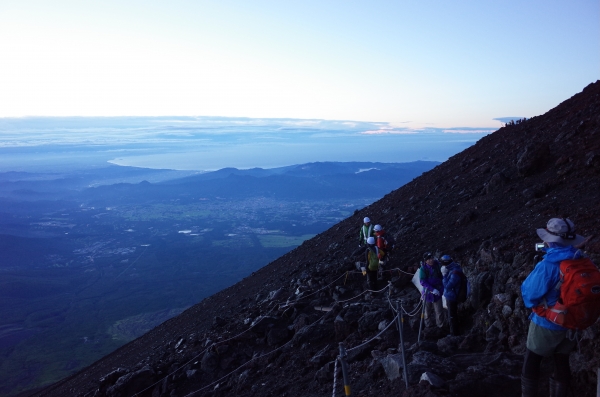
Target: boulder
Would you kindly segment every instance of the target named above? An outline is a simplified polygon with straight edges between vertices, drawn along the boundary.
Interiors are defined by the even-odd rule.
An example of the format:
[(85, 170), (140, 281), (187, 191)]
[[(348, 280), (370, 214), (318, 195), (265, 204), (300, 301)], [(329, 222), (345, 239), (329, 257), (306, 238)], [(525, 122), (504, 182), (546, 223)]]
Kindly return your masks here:
[(287, 327), (283, 326), (274, 326), (268, 331), (267, 336), (267, 344), (270, 346), (277, 346), (281, 344), (287, 340), (289, 335), (289, 331)]
[(124, 368), (117, 368), (117, 369), (104, 376), (99, 379), (99, 388), (100, 392), (104, 393), (108, 387), (114, 385), (117, 380), (129, 372)]
[(214, 373), (219, 367), (219, 357), (209, 349), (203, 356), (201, 360), (201, 370), (207, 373)]
[(544, 167), (549, 158), (549, 148), (547, 144), (533, 145), (535, 144), (528, 144), (517, 156), (516, 166), (520, 175), (524, 176), (528, 176), (543, 170)]
[(333, 322), (327, 323), (317, 323), (306, 326), (297, 331), (292, 340), (293, 345), (298, 346), (305, 342), (317, 342), (326, 339), (334, 333)]
[(420, 381), (425, 381), (429, 383), (433, 386), (437, 388), (441, 388), (445, 386), (446, 384), (444, 380), (438, 376), (431, 372), (427, 371), (421, 375)]
[(334, 321), (335, 336), (335, 340), (339, 342), (344, 340), (351, 332), (350, 328), (348, 324), (342, 317), (339, 316), (338, 315)]
[(106, 397), (122, 397), (131, 396), (151, 386), (155, 380), (155, 373), (148, 365), (137, 371), (132, 372), (120, 377), (113, 386), (109, 387), (106, 392)]
[(258, 334), (262, 334), (266, 332), (280, 320), (276, 317), (268, 316), (260, 316), (254, 320), (251, 325), (252, 331)]
[(485, 187), (485, 194), (491, 194), (501, 189), (508, 183), (508, 179), (502, 172), (498, 172), (492, 176), (488, 182)]
[(334, 377), (335, 361), (331, 361), (326, 364), (315, 373), (315, 380), (320, 383), (328, 383), (332, 381), (333, 381)]
[(331, 349), (330, 345), (327, 345), (313, 356), (309, 361), (313, 365), (318, 367), (324, 365), (327, 361), (331, 359), (331, 357), (330, 353)]
[(359, 333), (363, 334), (367, 333), (371, 331), (377, 331), (379, 325), (381, 321), (385, 320), (386, 312), (379, 310), (377, 311), (371, 311), (364, 313), (362, 317), (358, 321), (358, 329)]

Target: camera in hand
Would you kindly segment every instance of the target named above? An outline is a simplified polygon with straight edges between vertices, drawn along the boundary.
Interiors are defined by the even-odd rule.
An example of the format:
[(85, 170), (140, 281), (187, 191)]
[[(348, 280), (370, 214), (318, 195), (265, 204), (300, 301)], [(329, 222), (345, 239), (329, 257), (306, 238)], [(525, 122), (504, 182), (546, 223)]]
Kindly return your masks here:
[(535, 243), (535, 250), (538, 251), (542, 251), (544, 247), (544, 243), (543, 242), (541, 243)]

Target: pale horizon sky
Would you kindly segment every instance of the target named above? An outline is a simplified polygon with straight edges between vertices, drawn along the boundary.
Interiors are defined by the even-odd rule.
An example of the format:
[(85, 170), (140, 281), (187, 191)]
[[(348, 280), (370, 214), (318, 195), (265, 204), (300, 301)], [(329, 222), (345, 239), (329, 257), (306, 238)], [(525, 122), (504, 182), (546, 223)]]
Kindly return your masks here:
[(105, 1), (101, 2), (0, 0), (0, 117), (45, 116), (205, 116), (347, 120), (384, 122), (409, 128), (432, 127), (500, 127), (500, 117), (533, 117), (544, 113), (600, 78), (600, 4), (597, 0), (504, 2), (458, 1), (266, 1)]

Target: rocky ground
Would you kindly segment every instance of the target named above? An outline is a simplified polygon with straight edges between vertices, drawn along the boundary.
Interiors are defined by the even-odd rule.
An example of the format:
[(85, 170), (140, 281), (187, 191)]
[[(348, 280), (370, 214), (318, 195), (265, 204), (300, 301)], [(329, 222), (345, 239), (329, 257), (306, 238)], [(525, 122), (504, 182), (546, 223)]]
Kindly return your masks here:
[[(323, 396), (333, 392), (335, 378), (336, 395), (344, 395), (341, 365), (336, 365), (340, 343), (346, 349), (349, 380), (353, 396), (520, 396), (520, 373), (529, 319), (520, 296), (520, 285), (539, 258), (533, 248), (538, 239), (534, 230), (552, 217), (567, 216), (576, 222), (578, 234), (591, 237), (600, 231), (600, 81), (543, 115), (504, 127), (420, 177), (312, 239), (233, 286), (210, 297), (101, 360), (62, 381), (34, 394), (38, 396)], [(461, 264), (473, 287), (470, 299), (459, 307), (464, 329), (460, 337), (447, 336), (447, 329), (425, 328), (419, 340), (419, 294), (409, 281), (425, 251), (452, 255)], [(355, 267), (358, 232), (364, 215), (383, 225), (395, 239), (397, 248), (380, 283), (381, 293), (365, 293), (365, 279)], [(571, 356), (574, 396), (593, 396), (596, 389), (596, 371), (600, 364), (600, 323), (582, 333), (578, 348)], [(408, 385), (406, 389), (396, 309), (403, 313), (403, 331)], [(600, 264), (600, 238), (592, 237), (584, 249), (595, 262)], [(542, 363), (545, 376), (553, 369), (551, 358)], [(540, 391), (547, 390), (547, 382), (541, 382)]]

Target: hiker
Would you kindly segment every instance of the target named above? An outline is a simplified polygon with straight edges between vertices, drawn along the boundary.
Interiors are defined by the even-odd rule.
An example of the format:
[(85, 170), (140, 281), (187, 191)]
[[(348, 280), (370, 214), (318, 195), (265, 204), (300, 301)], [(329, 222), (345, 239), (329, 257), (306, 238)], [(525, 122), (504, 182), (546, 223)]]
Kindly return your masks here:
[(521, 378), (522, 396), (527, 397), (536, 396), (538, 387), (540, 372), (540, 367), (543, 357), (554, 356), (554, 372), (550, 380), (550, 397), (565, 397), (570, 378), (569, 354), (575, 345), (575, 338), (571, 337), (571, 331), (535, 313), (535, 307), (541, 305), (553, 306), (557, 302), (560, 292), (559, 282), (561, 277), (560, 272), (560, 263), (564, 260), (582, 258), (582, 253), (574, 247), (582, 243), (586, 239), (575, 233), (575, 225), (571, 220), (563, 218), (553, 218), (548, 221), (546, 229), (537, 229), (537, 234), (544, 243), (545, 255), (523, 282), (521, 289), (524, 305), (528, 308), (534, 308), (531, 315), (526, 345), (527, 349), (524, 361)]
[(442, 279), (443, 277), (441, 272), (440, 265), (430, 252), (426, 252), (423, 256), (424, 261), (420, 268), (420, 284), (423, 286), (422, 297), (425, 307), (425, 326), (429, 327), (433, 326), (432, 313), (432, 307), (435, 314), (435, 322), (438, 328), (442, 328), (444, 324), (444, 313), (442, 301), (442, 296), (444, 289)]
[(369, 237), (367, 240), (367, 247), (365, 251), (366, 268), (368, 288), (372, 290), (377, 290), (377, 277), (379, 266), (379, 251), (374, 237)]
[(373, 229), (373, 225), (371, 225), (371, 222), (369, 217), (365, 217), (363, 221), (364, 223), (360, 230), (359, 237), (359, 247), (360, 247), (365, 244), (368, 244), (366, 240), (370, 237), (374, 237)]
[(458, 296), (460, 291), (462, 279), (464, 276), (460, 265), (452, 260), (450, 255), (444, 255), (440, 258), (441, 266), (441, 272), (443, 276), (443, 284), (444, 290), (443, 295), (445, 298), (449, 316), (448, 319), (450, 331), (450, 335), (457, 336), (461, 333), (459, 332), (458, 309)]
[(378, 247), (380, 254), (380, 259), (384, 259), (389, 250), (388, 243), (385, 230), (381, 227), (382, 226), (378, 224), (373, 228), (376, 241), (376, 246)]
[(387, 240), (384, 236), (385, 232), (381, 226), (382, 225), (376, 224), (373, 229), (375, 236), (376, 245), (378, 249), (378, 253), (379, 263), (380, 264), (378, 272), (378, 279), (383, 279), (383, 270), (384, 266), (387, 261), (388, 257), (388, 244)]

